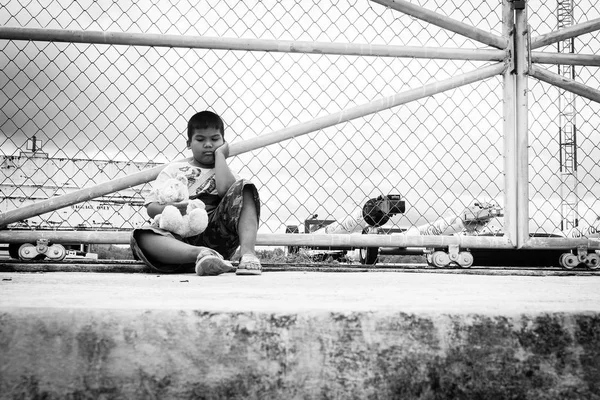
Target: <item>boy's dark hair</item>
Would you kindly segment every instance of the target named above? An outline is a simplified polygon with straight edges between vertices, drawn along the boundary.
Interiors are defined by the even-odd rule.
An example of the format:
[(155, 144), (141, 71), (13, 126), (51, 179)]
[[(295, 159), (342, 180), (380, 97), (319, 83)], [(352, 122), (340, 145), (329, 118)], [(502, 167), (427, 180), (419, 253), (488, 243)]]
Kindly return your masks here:
[(189, 119), (188, 124), (188, 140), (192, 140), (191, 139), (194, 129), (203, 129), (214, 128), (219, 130), (224, 139), (224, 123), (220, 116), (210, 111), (202, 111), (195, 114)]

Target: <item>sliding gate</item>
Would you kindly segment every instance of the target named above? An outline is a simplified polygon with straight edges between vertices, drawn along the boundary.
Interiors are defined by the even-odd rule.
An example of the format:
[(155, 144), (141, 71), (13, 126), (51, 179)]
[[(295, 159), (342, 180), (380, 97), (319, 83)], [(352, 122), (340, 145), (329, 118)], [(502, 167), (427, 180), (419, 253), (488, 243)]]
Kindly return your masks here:
[[(433, 6), (404, 1), (379, 0), (288, 5), (284, 2), (245, 4), (230, 8), (221, 2), (170, 6), (169, 10), (141, 10), (134, 4), (103, 9), (99, 2), (87, 8), (70, 7), (5, 4), (0, 30), (2, 126), (0, 243), (52, 242), (128, 243), (129, 230), (147, 220), (140, 202), (165, 162), (185, 157), (183, 130), (187, 116), (202, 108), (221, 113), (227, 124), (226, 138), (231, 144), (231, 167), (258, 183), (263, 203), (258, 245), (436, 249), (440, 266), (452, 262), (469, 267), (469, 249), (551, 249), (565, 251), (560, 263), (568, 268), (584, 262), (590, 269), (598, 266), (598, 160), (599, 92), (595, 70), (600, 66), (598, 5), (589, 1), (569, 7), (518, 1), (452, 6), (443, 1)], [(400, 194), (407, 209), (386, 219), (383, 231), (401, 234), (357, 235), (347, 233), (285, 234), (285, 226), (296, 225), (316, 214), (326, 219), (342, 221), (374, 197)], [(470, 230), (465, 211), (484, 204), (502, 211)], [(452, 234), (433, 228), (460, 215), (463, 229)], [(564, 51), (564, 42), (574, 43), (580, 37), (583, 51)], [(580, 22), (572, 16), (578, 6), (587, 18)], [(562, 22), (556, 31), (552, 20)]]

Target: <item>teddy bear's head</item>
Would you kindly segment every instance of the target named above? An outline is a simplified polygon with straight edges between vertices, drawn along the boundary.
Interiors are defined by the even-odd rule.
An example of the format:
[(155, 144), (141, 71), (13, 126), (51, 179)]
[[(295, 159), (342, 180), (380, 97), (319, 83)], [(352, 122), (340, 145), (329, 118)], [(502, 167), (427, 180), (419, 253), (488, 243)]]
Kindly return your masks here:
[(160, 204), (165, 204), (171, 202), (179, 202), (185, 200), (189, 198), (188, 183), (186, 176), (182, 174), (174, 178), (170, 178), (164, 182), (164, 183), (160, 188), (156, 189), (156, 193)]

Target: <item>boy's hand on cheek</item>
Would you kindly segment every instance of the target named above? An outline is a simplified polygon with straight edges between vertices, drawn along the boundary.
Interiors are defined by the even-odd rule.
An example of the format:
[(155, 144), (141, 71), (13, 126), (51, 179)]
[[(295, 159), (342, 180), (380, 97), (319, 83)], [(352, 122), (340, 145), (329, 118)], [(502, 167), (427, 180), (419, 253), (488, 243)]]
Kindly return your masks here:
[(224, 142), (223, 145), (219, 146), (215, 151), (215, 157), (217, 154), (221, 154), (225, 157), (223, 158), (228, 158), (229, 156), (229, 146), (228, 142)]

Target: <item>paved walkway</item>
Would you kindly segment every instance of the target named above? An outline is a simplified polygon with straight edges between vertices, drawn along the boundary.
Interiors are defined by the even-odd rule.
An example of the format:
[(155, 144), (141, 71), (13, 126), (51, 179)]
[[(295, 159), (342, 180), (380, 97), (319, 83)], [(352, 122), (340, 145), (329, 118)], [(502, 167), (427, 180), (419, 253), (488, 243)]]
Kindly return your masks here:
[(292, 313), (312, 311), (371, 311), (505, 314), (541, 312), (578, 312), (589, 311), (600, 312), (600, 274), (596, 276), (490, 276), (425, 273), (379, 272), (332, 273), (320, 272), (266, 272), (260, 277), (229, 274), (213, 277), (200, 277), (193, 274), (167, 275), (136, 273), (85, 273), (53, 272), (49, 273), (0, 273), (0, 307), (155, 309), (175, 309), (238, 312), (283, 312)]

